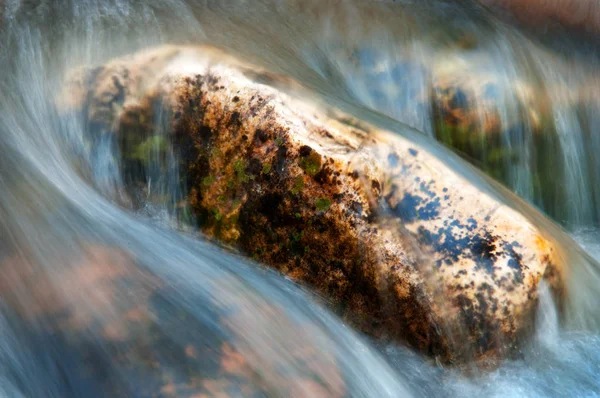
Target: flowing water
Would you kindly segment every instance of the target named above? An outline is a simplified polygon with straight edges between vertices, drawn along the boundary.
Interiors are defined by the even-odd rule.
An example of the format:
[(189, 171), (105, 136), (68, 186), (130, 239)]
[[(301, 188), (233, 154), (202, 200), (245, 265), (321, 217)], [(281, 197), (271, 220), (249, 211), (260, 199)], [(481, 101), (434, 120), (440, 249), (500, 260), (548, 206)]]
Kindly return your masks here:
[[(7, 0), (2, 4), (0, 34), (0, 309), (0, 395), (8, 397), (194, 396), (200, 386), (210, 395), (222, 390), (233, 396), (561, 396), (600, 396), (599, 271), (591, 257), (600, 258), (598, 171), (598, 110), (592, 94), (598, 82), (595, 56), (585, 46), (551, 45), (504, 24), (479, 7), (463, 2), (355, 2), (209, 0), (115, 0), (29, 1)], [(274, 273), (202, 240), (173, 208), (182, 195), (172, 183), (178, 174), (174, 161), (147, 174), (149, 191), (167, 193), (172, 201), (165, 204), (147, 202), (141, 211), (128, 210), (117, 144), (87, 127), (81, 115), (59, 113), (54, 104), (67, 72), (78, 66), (99, 64), (110, 58), (162, 43), (211, 43), (297, 79), (321, 98), (414, 139), (456, 168), (525, 212), (529, 208), (475, 172), (455, 155), (432, 141), (448, 132), (440, 123), (431, 85), (449, 76), (480, 78), (501, 128), (493, 140), (484, 135), (488, 103), (454, 89), (450, 103), (470, 106), (478, 117), (467, 147), (480, 158), (470, 159), (569, 228), (585, 251), (571, 245), (571, 302), (565, 317), (559, 316), (548, 290), (542, 285), (535, 334), (516, 359), (504, 361), (496, 370), (464, 372), (443, 367), (401, 346), (384, 346), (357, 334), (328, 312), (311, 293)]]

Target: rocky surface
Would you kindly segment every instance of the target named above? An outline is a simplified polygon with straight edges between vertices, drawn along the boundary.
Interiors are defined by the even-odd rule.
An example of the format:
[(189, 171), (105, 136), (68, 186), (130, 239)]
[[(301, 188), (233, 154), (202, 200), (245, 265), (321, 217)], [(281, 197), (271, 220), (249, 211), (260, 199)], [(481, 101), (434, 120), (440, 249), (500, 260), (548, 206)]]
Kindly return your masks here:
[(528, 331), (534, 315), (538, 285), (544, 276), (557, 295), (562, 294), (563, 265), (556, 247), (522, 215), (488, 195), (419, 146), (393, 133), (362, 123), (323, 104), (314, 104), (287, 94), (297, 83), (242, 63), (214, 49), (163, 47), (81, 72), (60, 99), (61, 106), (84, 112), (90, 126), (104, 134), (116, 135), (124, 149), (123, 170), (136, 170), (127, 181), (144, 178), (144, 161), (126, 158), (131, 150), (164, 138), (155, 138), (158, 131), (166, 131), (166, 139), (178, 156), (180, 174), (187, 193), (186, 199), (203, 233), (319, 291), (338, 313), (358, 328), (375, 336), (398, 339), (442, 361), (458, 363), (470, 359), (495, 359), (505, 356)]
[[(86, 243), (78, 255), (66, 255), (57, 262), (49, 261), (41, 265), (38, 259), (16, 254), (0, 260), (0, 296), (3, 300), (3, 314), (20, 333), (12, 341), (28, 354), (37, 358), (61, 357), (61, 365), (52, 362), (35, 373), (39, 381), (60, 389), (61, 396), (96, 395), (96, 391), (115, 397), (143, 396), (148, 397), (262, 397), (268, 395), (304, 397), (343, 397), (346, 392), (346, 382), (334, 352), (322, 346), (319, 331), (292, 319), (276, 305), (261, 302), (257, 297), (242, 293), (216, 299), (212, 307), (201, 309), (201, 316), (191, 308), (179, 304), (179, 295), (186, 291), (188, 301), (193, 293), (184, 286), (169, 285), (139, 264), (130, 253), (99, 243)], [(283, 336), (296, 336), (292, 339), (271, 338), (270, 353), (257, 352), (250, 343), (252, 338), (260, 340), (259, 333), (248, 337), (245, 333), (248, 327), (277, 331)], [(63, 374), (62, 384), (51, 378), (54, 370)], [(232, 285), (240, 282), (232, 279), (212, 282)], [(208, 322), (204, 317), (208, 311), (212, 312)], [(250, 298), (255, 300), (251, 305), (246, 301)], [(302, 326), (303, 333), (296, 332)]]

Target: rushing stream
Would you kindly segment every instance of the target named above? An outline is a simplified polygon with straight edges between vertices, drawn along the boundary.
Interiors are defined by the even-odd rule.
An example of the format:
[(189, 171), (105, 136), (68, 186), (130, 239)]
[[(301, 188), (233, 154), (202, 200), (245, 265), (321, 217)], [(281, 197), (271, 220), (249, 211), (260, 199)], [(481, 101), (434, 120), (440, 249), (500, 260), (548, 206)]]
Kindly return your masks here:
[[(202, 240), (181, 214), (171, 211), (178, 200), (175, 166), (149, 173), (149, 183), (176, 199), (166, 204), (147, 203), (141, 212), (128, 209), (115, 142), (98, 140), (79, 114), (60, 114), (54, 106), (68, 72), (81, 65), (97, 65), (111, 58), (156, 45), (211, 43), (300, 81), (317, 96), (367, 119), (379, 120), (429, 146), (440, 157), (466, 174), (475, 172), (450, 151), (434, 143), (434, 137), (448, 143), (435, 106), (433, 84), (448, 76), (480, 78), (491, 102), (500, 127), (494, 139), (485, 139), (485, 103), (455, 91), (451, 102), (472, 106), (480, 115), (465, 156), (567, 228), (588, 254), (573, 246), (574, 258), (600, 258), (600, 212), (599, 103), (593, 94), (600, 86), (598, 60), (585, 45), (575, 46), (566, 39), (555, 45), (521, 32), (467, 2), (358, 2), (211, 0), (47, 0), (33, 1), (7, 0), (0, 4), (0, 297), (0, 397), (196, 396), (199, 386), (211, 396), (342, 396), (399, 397), (422, 396), (491, 397), (600, 396), (600, 274), (593, 262), (573, 260), (572, 285), (580, 283), (565, 320), (557, 312), (549, 292), (542, 285), (535, 333), (517, 358), (504, 361), (495, 371), (447, 369), (401, 346), (381, 344), (358, 334), (329, 312), (312, 293), (278, 275)], [(533, 99), (514, 90), (522, 80), (533, 93)], [(225, 378), (221, 368), (238, 369), (237, 379)], [(486, 145), (495, 142), (496, 154)]]

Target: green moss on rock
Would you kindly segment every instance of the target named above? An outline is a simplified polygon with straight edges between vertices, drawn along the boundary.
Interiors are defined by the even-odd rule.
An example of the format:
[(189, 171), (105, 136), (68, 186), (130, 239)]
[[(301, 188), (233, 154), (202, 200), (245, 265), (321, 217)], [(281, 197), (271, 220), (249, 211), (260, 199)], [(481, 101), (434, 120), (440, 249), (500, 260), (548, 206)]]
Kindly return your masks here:
[(331, 204), (331, 200), (327, 198), (318, 198), (315, 203), (316, 208), (320, 211), (325, 212), (330, 208)]
[(309, 175), (312, 177), (316, 175), (320, 171), (321, 167), (321, 157), (316, 151), (311, 151), (308, 155), (301, 157), (299, 164), (302, 169)]

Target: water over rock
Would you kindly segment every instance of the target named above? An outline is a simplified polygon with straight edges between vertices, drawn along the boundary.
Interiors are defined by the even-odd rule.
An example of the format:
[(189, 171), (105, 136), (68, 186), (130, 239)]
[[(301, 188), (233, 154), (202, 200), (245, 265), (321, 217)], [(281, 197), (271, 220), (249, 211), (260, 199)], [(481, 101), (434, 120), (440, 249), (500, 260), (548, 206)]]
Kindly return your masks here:
[(214, 49), (166, 46), (109, 62), (101, 67), (80, 71), (59, 100), (63, 108), (83, 111), (90, 125), (105, 134), (116, 135), (121, 145), (123, 170), (130, 170), (127, 180), (132, 188), (144, 185), (144, 159), (131, 153), (159, 152), (171, 145), (177, 155), (186, 201), (203, 233), (317, 290), (349, 323), (374, 336), (399, 340), (442, 361), (459, 363), (471, 359), (496, 359), (508, 355), (529, 331), (535, 314), (538, 285), (543, 278), (559, 298), (563, 291), (564, 266), (557, 246), (525, 217), (476, 186), (420, 146), (396, 134), (358, 120), (327, 105), (288, 94), (300, 88), (296, 82), (242, 62)]
[[(250, 347), (242, 334), (249, 328), (257, 329), (269, 325), (272, 330), (280, 329), (287, 336), (294, 335), (298, 325), (276, 305), (262, 304), (259, 311), (252, 311), (260, 301), (250, 304), (243, 290), (219, 299), (215, 306), (224, 313), (214, 319), (213, 329), (196, 318), (190, 309), (178, 307), (171, 301), (176, 288), (167, 284), (138, 263), (138, 259), (120, 249), (100, 244), (85, 244), (78, 256), (64, 256), (51, 274), (36, 260), (20, 254), (0, 259), (2, 298), (16, 316), (25, 321), (19, 339), (45, 342), (31, 352), (43, 357), (49, 351), (60, 352), (70, 365), (69, 386), (64, 391), (65, 396), (83, 386), (96, 386), (112, 396), (162, 396), (166, 397), (221, 396), (226, 393), (235, 396), (259, 397), (278, 391), (280, 395), (308, 397), (318, 396), (345, 397), (345, 381), (334, 355), (326, 349), (316, 349), (320, 344), (313, 325), (303, 325), (304, 333), (293, 339), (270, 340), (270, 350), (287, 352), (288, 363), (275, 356), (262, 355)], [(228, 331), (227, 339), (218, 333), (219, 329)], [(265, 375), (258, 374), (257, 369), (268, 369)], [(236, 283), (225, 278), (218, 283)], [(187, 327), (182, 330), (179, 324), (183, 320)], [(21, 293), (25, 290), (31, 293), (26, 296)]]

